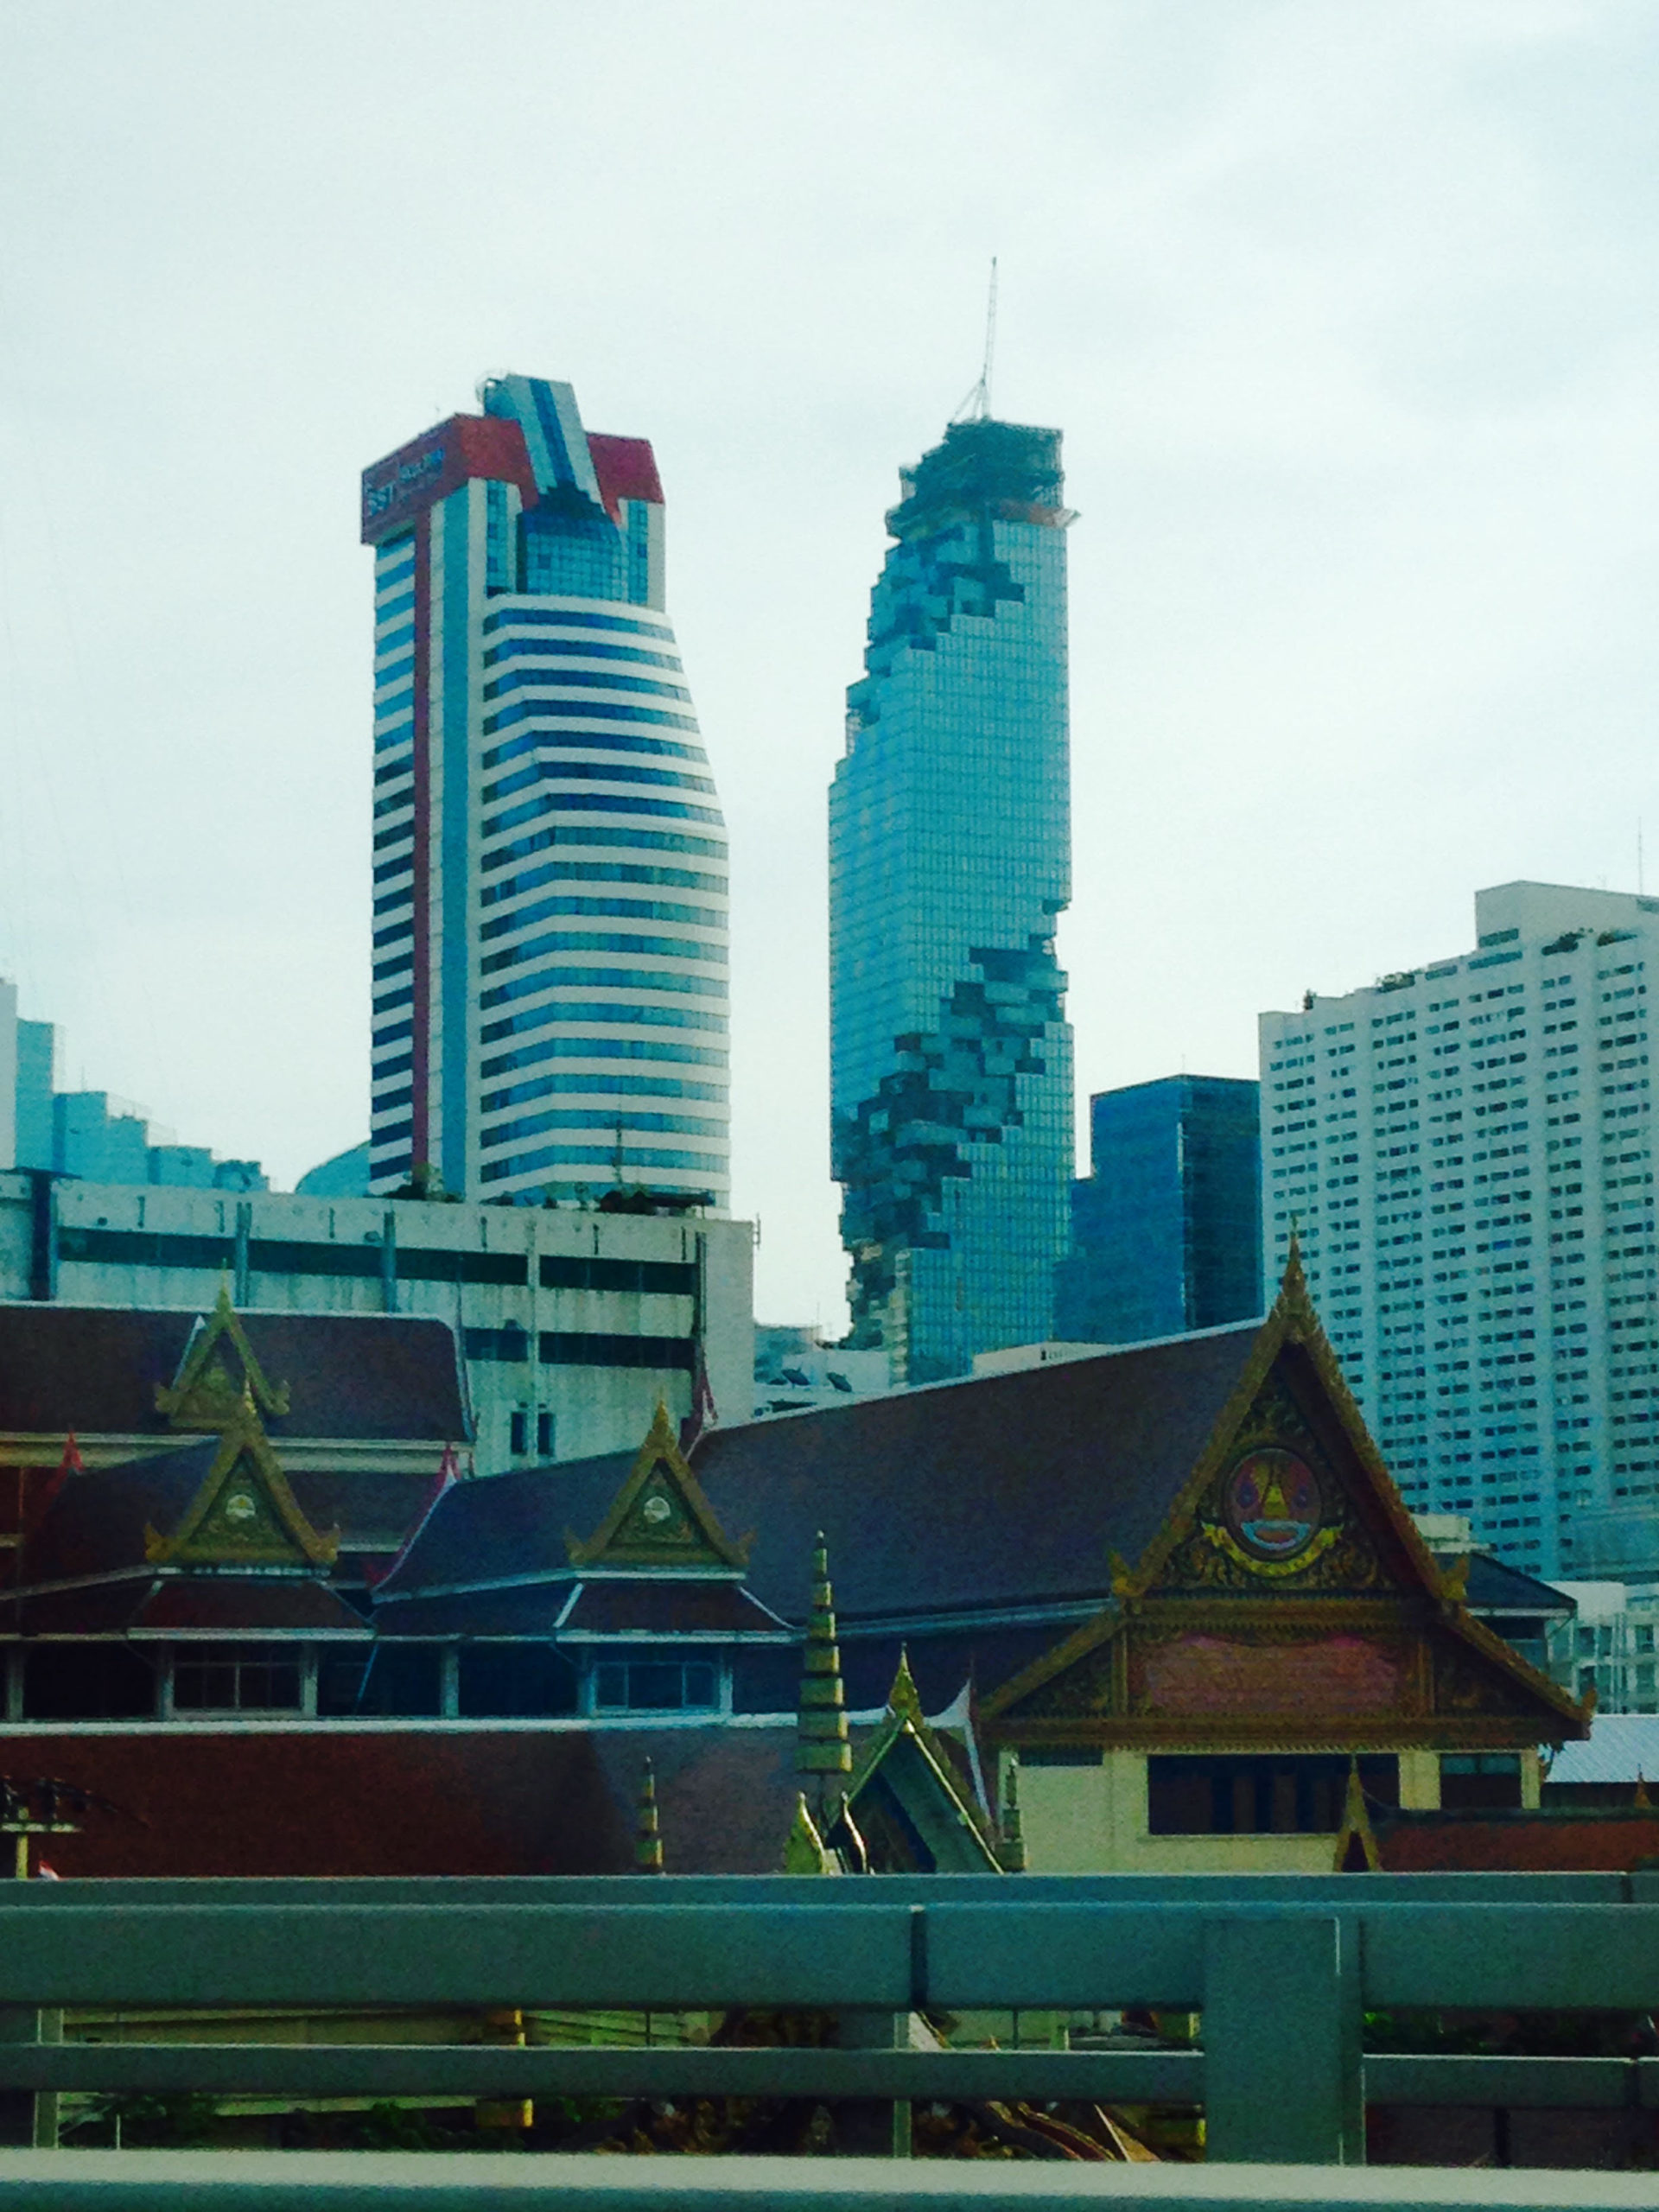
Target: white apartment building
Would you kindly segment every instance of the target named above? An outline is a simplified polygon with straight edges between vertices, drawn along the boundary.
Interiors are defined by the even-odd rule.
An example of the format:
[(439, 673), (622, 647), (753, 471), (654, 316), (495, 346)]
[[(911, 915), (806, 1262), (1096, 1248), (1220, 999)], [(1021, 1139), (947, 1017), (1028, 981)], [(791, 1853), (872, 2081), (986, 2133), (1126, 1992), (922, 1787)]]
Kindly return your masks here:
[(1521, 882), (1476, 894), (1477, 950), (1260, 1019), (1264, 1265), (1269, 1295), (1297, 1229), (1313, 1295), (1367, 1419), (1412, 1510), (1468, 1515), (1477, 1539), (1514, 1564), (1543, 1577), (1645, 1579), (1659, 1571), (1659, 1316), (1656, 1285), (1648, 955), (1659, 965), (1659, 899)]
[(1560, 1586), (1577, 1604), (1574, 1618), (1553, 1625), (1549, 1672), (1578, 1697), (1595, 1690), (1599, 1713), (1659, 1713), (1659, 1589), (1633, 1589), (1623, 1582), (1573, 1582)]

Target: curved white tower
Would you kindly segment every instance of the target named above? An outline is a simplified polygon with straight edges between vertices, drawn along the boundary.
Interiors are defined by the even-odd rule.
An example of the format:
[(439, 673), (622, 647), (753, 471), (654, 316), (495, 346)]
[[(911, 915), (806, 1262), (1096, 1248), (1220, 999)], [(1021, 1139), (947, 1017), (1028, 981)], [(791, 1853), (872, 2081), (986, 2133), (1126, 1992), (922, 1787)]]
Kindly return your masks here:
[(728, 1193), (727, 849), (723, 823), (671, 625), (663, 611), (663, 497), (648, 443), (585, 434), (569, 385), (510, 376), (484, 387), (482, 416), (455, 416), (364, 474), (363, 536), (376, 547), (376, 804), (372, 1183), (382, 1191), (436, 1175), (447, 1191), (477, 1198), (621, 1201), (649, 1191), (652, 1203), (724, 1207)]

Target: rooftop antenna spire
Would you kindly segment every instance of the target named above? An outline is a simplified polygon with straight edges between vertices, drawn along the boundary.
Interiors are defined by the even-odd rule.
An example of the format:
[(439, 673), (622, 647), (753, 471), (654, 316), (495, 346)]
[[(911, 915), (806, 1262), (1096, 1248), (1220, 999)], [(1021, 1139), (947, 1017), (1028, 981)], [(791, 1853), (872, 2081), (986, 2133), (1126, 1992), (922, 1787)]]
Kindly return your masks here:
[(954, 423), (985, 420), (990, 416), (997, 315), (998, 270), (997, 257), (991, 257), (986, 322), (985, 342), (981, 376), (951, 418)]

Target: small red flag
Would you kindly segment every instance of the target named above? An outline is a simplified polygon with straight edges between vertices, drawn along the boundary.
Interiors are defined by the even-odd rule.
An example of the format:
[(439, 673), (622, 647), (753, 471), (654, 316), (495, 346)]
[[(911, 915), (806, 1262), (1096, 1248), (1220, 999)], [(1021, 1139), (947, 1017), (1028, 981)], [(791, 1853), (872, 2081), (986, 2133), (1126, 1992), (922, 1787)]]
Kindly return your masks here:
[(704, 1430), (718, 1422), (718, 1413), (703, 1355), (702, 1341), (699, 1337), (696, 1344), (691, 1406), (680, 1427), (679, 1443), (682, 1452), (689, 1454)]
[(391, 1577), (404, 1561), (427, 1524), (443, 1495), (460, 1479), (459, 1461), (454, 1445), (447, 1445), (433, 1485), (410, 1532), (392, 1560), (384, 1567), (365, 1564), (365, 1578), (372, 1590)]
[(63, 1489), (71, 1473), (86, 1471), (74, 1433), (68, 1433), (60, 1463), (29, 1516), (29, 1529), (30, 1532), (40, 1524)]

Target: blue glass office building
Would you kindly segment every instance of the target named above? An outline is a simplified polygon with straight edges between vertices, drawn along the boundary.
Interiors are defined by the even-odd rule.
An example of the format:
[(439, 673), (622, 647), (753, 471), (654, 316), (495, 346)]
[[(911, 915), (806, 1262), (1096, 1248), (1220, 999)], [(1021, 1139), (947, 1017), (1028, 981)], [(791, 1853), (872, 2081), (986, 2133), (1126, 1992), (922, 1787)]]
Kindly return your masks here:
[(873, 592), (864, 676), (849, 689), (847, 741), (830, 797), (833, 1155), (849, 1264), (854, 1344), (887, 1349), (895, 1380), (918, 1382), (966, 1372), (975, 1353), (1049, 1336), (1055, 1267), (1065, 1248), (1073, 1142), (1071, 1046), (1052, 933), (1070, 895), (1065, 527), (1059, 432), (984, 419), (959, 423), (901, 480), (901, 502), (887, 518), (894, 542)]
[(1096, 1095), (1090, 1101), (1091, 1174), (1072, 1187), (1072, 1249), (1058, 1271), (1055, 1334), (1065, 1341), (1128, 1344), (1249, 1319), (1262, 1309), (1258, 1084), (1253, 1081), (1183, 1075)]

